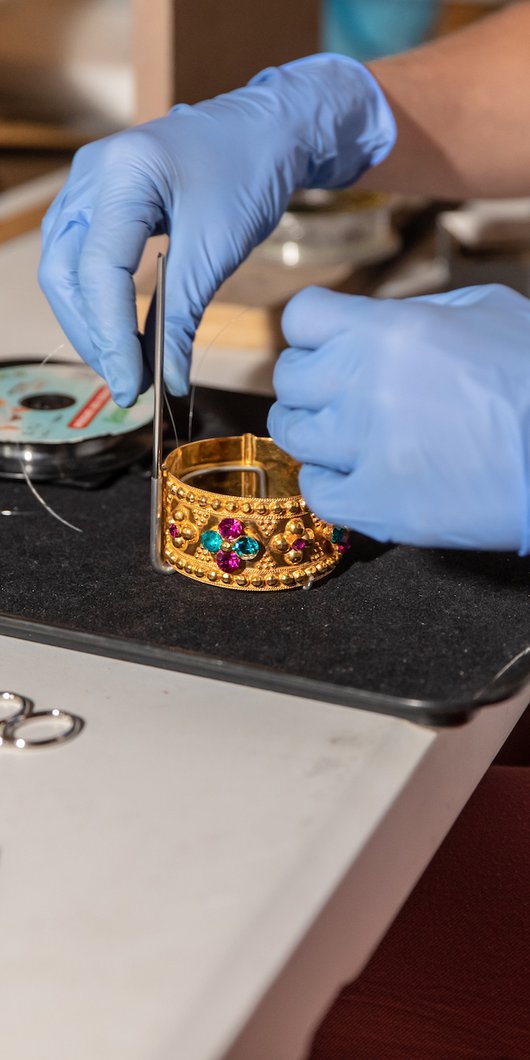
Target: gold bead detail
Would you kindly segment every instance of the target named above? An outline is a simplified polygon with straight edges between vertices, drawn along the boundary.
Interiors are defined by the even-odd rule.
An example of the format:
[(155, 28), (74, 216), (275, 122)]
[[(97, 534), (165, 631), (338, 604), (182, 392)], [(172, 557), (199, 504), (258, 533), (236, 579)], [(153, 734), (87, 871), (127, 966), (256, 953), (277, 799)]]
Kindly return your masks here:
[(287, 553), (287, 559), (294, 563), (300, 563), (302, 560), (302, 552), (292, 549)]
[(279, 534), (273, 537), (270, 543), (271, 548), (281, 553), (289, 552), (289, 544), (286, 538), (283, 535)]
[(287, 524), (285, 529), (287, 533), (299, 536), (303, 533), (304, 529), (304, 525), (302, 521), (298, 519), (291, 519)]
[[(178, 570), (196, 580), (238, 589), (275, 590), (308, 585), (334, 570), (340, 557), (336, 546), (331, 543), (331, 527), (315, 515), (305, 500), (296, 494), (272, 497), (222, 495), (174, 478), (164, 465), (164, 526), (162, 554), (170, 569)], [(261, 539), (261, 547), (255, 563), (243, 563), (237, 571), (220, 571), (213, 556), (206, 553), (200, 542), (200, 534), (206, 530), (217, 530), (217, 524), (225, 515), (241, 520), (247, 533)], [(219, 547), (226, 560), (235, 549), (235, 541), (220, 540)]]

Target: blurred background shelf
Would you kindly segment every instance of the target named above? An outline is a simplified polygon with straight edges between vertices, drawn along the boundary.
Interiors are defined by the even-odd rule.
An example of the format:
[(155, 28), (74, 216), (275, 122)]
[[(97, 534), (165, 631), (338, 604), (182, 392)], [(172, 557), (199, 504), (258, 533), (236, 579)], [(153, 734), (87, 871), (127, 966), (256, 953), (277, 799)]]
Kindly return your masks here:
[[(464, 24), (501, 5), (489, 2), (442, 2), (435, 0), (331, 0), (269, 0), (262, 8), (242, 0), (225, 0), (222, 6), (196, 0), (81, 0), (0, 0), (0, 244), (37, 230), (44, 213), (64, 182), (73, 153), (83, 142), (164, 113), (177, 99), (190, 102), (236, 87), (262, 67), (276, 64), (319, 50), (337, 12), (352, 32), (342, 42), (344, 52), (359, 53), (361, 30), (369, 25), (375, 54), (384, 46), (414, 44), (427, 34), (434, 35)], [(221, 288), (206, 313), (198, 333), (193, 369), (204, 384), (222, 386), (228, 372), (262, 392), (270, 392), (273, 363), (283, 344), (280, 325), (282, 309), (294, 292), (311, 283), (355, 293), (400, 296), (443, 288), (446, 269), (437, 256), (434, 234), (438, 207), (413, 201), (384, 203), (364, 232), (353, 233), (351, 208), (343, 207), (344, 239), (340, 238), (340, 215), (326, 204), (312, 215), (291, 209), (270, 239)], [(143, 325), (154, 283), (154, 262), (162, 241), (150, 240), (137, 275), (139, 319)], [(28, 270), (37, 269), (37, 234), (28, 259)], [(408, 10), (407, 39), (403, 40), (404, 10)], [(212, 343), (217, 355), (203, 354)], [(359, 208), (359, 224), (369, 216)], [(401, 18), (400, 33), (391, 33)], [(37, 281), (28, 273), (28, 285)]]

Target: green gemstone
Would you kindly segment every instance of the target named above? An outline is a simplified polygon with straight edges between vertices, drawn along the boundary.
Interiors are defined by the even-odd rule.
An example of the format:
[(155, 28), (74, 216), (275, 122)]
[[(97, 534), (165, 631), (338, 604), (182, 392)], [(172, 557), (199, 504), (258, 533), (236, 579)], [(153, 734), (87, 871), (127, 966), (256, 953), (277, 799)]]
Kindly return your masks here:
[(257, 540), (249, 536), (245, 536), (240, 538), (233, 544), (233, 548), (240, 557), (249, 558), (254, 558), (258, 553), (260, 546)]
[(344, 542), (349, 536), (349, 532), (347, 528), (334, 526), (332, 532), (331, 540), (333, 544), (340, 544)]
[(222, 543), (222, 537), (215, 531), (210, 530), (202, 533), (200, 539), (201, 543), (206, 550), (211, 553), (216, 553), (220, 550)]

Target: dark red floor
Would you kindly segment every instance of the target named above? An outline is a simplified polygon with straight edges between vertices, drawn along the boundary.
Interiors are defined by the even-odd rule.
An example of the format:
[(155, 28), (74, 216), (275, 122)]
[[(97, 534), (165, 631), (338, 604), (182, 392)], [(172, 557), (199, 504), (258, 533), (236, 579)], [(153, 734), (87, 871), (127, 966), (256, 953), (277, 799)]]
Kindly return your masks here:
[(530, 1060), (530, 711), (497, 760), (517, 763), (512, 765), (495, 764), (485, 776), (361, 977), (342, 991), (318, 1030), (308, 1060), (525, 1060)]

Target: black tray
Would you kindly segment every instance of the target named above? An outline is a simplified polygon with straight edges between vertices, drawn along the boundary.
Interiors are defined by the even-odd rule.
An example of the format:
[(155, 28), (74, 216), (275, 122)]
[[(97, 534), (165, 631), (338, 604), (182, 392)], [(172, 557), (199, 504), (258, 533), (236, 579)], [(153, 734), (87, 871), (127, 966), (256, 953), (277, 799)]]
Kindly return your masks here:
[[(148, 556), (149, 482), (138, 468), (102, 488), (88, 492), (65, 486), (41, 485), (45, 498), (60, 514), (84, 529), (81, 535), (62, 526), (37, 505), (24, 482), (0, 482), (0, 509), (17, 508), (32, 514), (0, 518), (0, 633), (33, 640), (399, 716), (438, 726), (460, 724), (481, 706), (500, 702), (528, 685), (530, 701), (530, 559), (516, 556), (383, 547), (359, 535), (347, 562), (329, 578), (307, 591), (260, 594), (241, 594), (199, 584), (178, 575), (162, 576), (151, 570)], [(264, 432), (266, 400), (202, 390), (197, 397), (196, 435), (230, 434), (249, 429)], [(186, 420), (185, 403), (176, 403), (180, 425)]]

